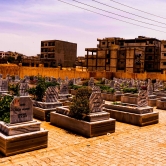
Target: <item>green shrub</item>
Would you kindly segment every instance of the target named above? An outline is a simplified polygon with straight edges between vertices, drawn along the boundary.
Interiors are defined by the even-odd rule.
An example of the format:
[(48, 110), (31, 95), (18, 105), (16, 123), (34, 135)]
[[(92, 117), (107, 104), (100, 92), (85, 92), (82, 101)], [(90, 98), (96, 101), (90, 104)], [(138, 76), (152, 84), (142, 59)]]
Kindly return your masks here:
[(12, 94), (12, 95), (17, 96), (19, 96), (19, 84), (18, 83), (16, 84), (9, 84), (8, 89)]
[(82, 86), (74, 85), (70, 86), (69, 85), (69, 89), (72, 89), (77, 90), (81, 88), (82, 88)]
[(123, 88), (123, 92), (126, 93), (137, 93), (138, 91), (138, 89), (136, 88)]
[(88, 82), (90, 82), (88, 80), (84, 80), (82, 85), (84, 86), (88, 86)]
[(30, 90), (27, 90), (29, 94), (33, 95), (35, 100), (40, 101), (42, 101), (44, 95), (47, 88), (51, 86), (55, 86), (59, 85), (58, 83), (54, 82), (45, 82), (45, 78), (41, 77), (43, 76), (38, 76), (38, 80), (37, 84), (35, 88), (34, 87), (29, 89)]
[(82, 119), (83, 117), (84, 116), (89, 113), (90, 113), (89, 104), (89, 99), (91, 94), (91, 90), (87, 88), (81, 88), (79, 89), (78, 90), (78, 91), (75, 97), (73, 98), (72, 103), (70, 107), (70, 113), (69, 117), (70, 116), (77, 119)]
[(5, 96), (1, 98), (0, 101), (0, 121), (5, 121), (3, 122), (9, 123), (10, 121), (10, 104), (12, 101), (14, 97), (12, 96)]
[(114, 93), (115, 91), (115, 89), (113, 88), (109, 88), (107, 91), (107, 93)]

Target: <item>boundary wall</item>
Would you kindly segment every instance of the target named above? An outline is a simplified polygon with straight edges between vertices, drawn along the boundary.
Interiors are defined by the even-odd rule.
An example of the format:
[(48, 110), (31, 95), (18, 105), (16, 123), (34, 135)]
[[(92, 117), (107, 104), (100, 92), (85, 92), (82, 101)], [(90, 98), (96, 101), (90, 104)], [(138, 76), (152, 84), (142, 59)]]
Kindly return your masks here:
[(27, 67), (19, 66), (12, 64), (0, 64), (0, 72), (3, 76), (5, 79), (7, 74), (12, 75), (19, 75), (22, 79), (25, 75), (30, 76), (35, 75), (39, 75), (51, 77), (52, 76), (56, 78), (60, 77), (60, 78), (64, 79), (66, 76), (70, 79), (71, 78), (77, 78), (79, 77), (84, 79), (88, 79), (91, 77), (98, 78), (103, 78), (112, 79), (113, 77), (122, 78), (144, 79), (150, 78), (151, 79), (159, 79), (165, 81), (166, 81), (166, 74), (156, 73), (133, 73), (115, 72), (97, 71), (89, 72), (91, 71), (77, 71), (76, 69), (72, 69), (68, 68), (60, 70), (60, 68), (54, 68), (36, 67)]

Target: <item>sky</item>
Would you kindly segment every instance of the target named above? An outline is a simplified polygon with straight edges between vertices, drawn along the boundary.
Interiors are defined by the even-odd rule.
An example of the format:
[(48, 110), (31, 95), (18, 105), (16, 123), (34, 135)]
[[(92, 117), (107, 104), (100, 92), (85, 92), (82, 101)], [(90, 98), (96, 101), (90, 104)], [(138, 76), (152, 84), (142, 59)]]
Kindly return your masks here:
[[(113, 0), (94, 0), (98, 2), (92, 0), (76, 0), (83, 3), (97, 8), (94, 8), (84, 5), (72, 0), (61, 0), (63, 1), (104, 15), (96, 14), (64, 3), (57, 0), (0, 0), (0, 51), (15, 51), (28, 56), (33, 56), (40, 53), (40, 44), (42, 40), (60, 40), (77, 43), (77, 56), (86, 56), (85, 48), (96, 48), (98, 43), (96, 38), (115, 37), (121, 37), (127, 39), (142, 36), (153, 37), (162, 40), (166, 40), (166, 4), (166, 0)], [(144, 13), (115, 3), (115, 1), (159, 16), (165, 18), (161, 18)], [(156, 31), (119, 21), (117, 19), (154, 29), (160, 31)], [(112, 6), (142, 17), (139, 17), (111, 8)], [(125, 18), (126, 17), (148, 23), (146, 24)], [(107, 6), (97, 3), (97, 2), (106, 4)], [(113, 13), (123, 16), (122, 17), (112, 14)]]

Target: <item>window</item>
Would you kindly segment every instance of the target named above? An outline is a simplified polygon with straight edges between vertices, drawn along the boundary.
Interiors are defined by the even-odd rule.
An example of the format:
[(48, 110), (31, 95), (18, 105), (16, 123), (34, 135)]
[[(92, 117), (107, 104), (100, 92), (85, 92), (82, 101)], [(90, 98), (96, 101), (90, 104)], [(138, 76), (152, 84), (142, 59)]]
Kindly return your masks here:
[(166, 45), (164, 45), (164, 48), (166, 48)]
[(151, 48), (147, 51), (152, 52), (152, 49)]
[(114, 44), (114, 42), (111, 42), (111, 44)]
[(105, 45), (105, 42), (102, 42), (102, 45)]
[(164, 53), (164, 56), (166, 56), (166, 53)]
[(152, 56), (150, 56), (149, 55), (148, 60), (152, 60)]
[(166, 65), (166, 62), (163, 62), (163, 65)]
[(149, 44), (153, 44), (153, 41), (149, 41)]

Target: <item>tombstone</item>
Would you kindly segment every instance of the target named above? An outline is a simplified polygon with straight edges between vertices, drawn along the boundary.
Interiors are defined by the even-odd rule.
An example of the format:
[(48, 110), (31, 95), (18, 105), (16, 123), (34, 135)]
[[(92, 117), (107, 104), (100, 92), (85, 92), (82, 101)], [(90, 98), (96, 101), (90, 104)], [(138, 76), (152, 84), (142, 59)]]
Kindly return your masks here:
[(67, 85), (69, 80), (67, 76), (66, 76), (64, 80), (66, 84), (67, 82)]
[(144, 107), (148, 106), (148, 95), (147, 90), (143, 90), (141, 88), (138, 94), (138, 107)]
[(159, 89), (158, 90), (159, 86), (159, 81), (160, 80), (156, 79), (156, 83), (154, 83), (154, 91), (158, 91)]
[(119, 81), (115, 81), (114, 85), (114, 89), (117, 91), (120, 91), (121, 90), (120, 85), (118, 82)]
[(20, 79), (18, 75), (16, 75), (15, 78), (15, 82), (19, 82), (20, 80)]
[(148, 81), (147, 91), (148, 95), (152, 95), (153, 93), (153, 87), (152, 82), (149, 78)]
[(49, 77), (45, 77), (45, 82), (49, 82)]
[(57, 81), (57, 83), (61, 84), (61, 78), (58, 78)]
[(102, 111), (103, 101), (102, 97), (101, 96), (101, 92), (100, 87), (96, 86), (95, 85), (92, 89), (92, 93), (89, 99), (90, 100), (89, 103), (90, 112), (92, 113), (97, 112), (101, 112)]
[(20, 83), (19, 88), (19, 95), (22, 96), (28, 96), (29, 95), (27, 91), (29, 88), (28, 83), (25, 82), (25, 79), (24, 81)]
[(55, 87), (51, 86), (53, 87), (48, 87), (45, 93), (45, 102), (58, 102), (58, 89), (59, 88)]
[(113, 88), (114, 88), (115, 81), (113, 79), (110, 83), (110, 87)]
[(51, 77), (50, 80), (51, 82), (56, 83), (57, 81), (55, 77)]
[(65, 83), (64, 83), (60, 85), (60, 92), (58, 93), (63, 94), (69, 94), (68, 87), (69, 86)]
[(92, 88), (93, 88), (94, 84), (94, 78), (92, 76), (88, 82), (88, 86)]
[(30, 79), (30, 77), (28, 76), (24, 76), (25, 82), (28, 83), (29, 83)]
[(74, 85), (74, 79), (70, 79), (68, 82), (68, 86), (70, 86)]
[(108, 79), (105, 79), (105, 85), (108, 85), (109, 81)]
[(11, 124), (18, 123), (26, 122), (34, 120), (33, 119), (33, 105), (31, 99), (28, 97), (18, 97), (14, 98), (10, 105), (10, 122)]
[(8, 80), (4, 79), (0, 79), (0, 91), (3, 92), (7, 92), (8, 90)]

